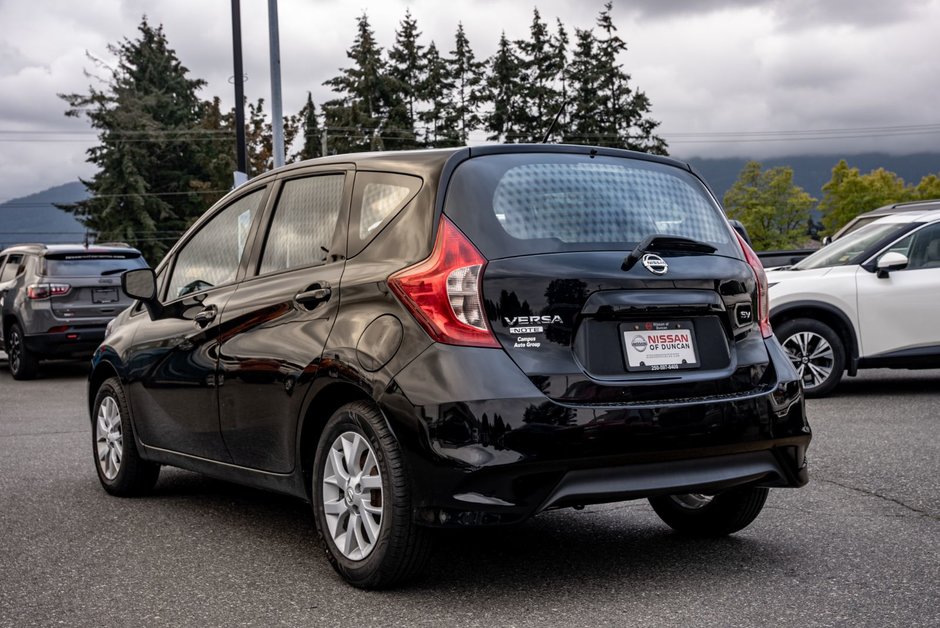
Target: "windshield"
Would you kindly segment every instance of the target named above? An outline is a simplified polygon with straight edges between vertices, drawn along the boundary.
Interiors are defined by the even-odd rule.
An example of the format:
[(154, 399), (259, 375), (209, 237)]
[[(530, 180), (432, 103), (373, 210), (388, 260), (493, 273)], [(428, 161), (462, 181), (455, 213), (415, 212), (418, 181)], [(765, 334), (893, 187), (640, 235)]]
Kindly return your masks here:
[(882, 239), (895, 233), (899, 233), (908, 227), (910, 223), (892, 223), (871, 223), (835, 241), (791, 267), (792, 270), (806, 270), (837, 266), (849, 265), (861, 262), (857, 258), (872, 245)]

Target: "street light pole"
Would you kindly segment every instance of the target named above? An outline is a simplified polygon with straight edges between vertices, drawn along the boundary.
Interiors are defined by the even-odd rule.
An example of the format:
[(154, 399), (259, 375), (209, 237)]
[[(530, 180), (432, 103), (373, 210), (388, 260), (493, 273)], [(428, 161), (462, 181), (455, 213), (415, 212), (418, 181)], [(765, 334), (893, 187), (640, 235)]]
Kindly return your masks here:
[(281, 93), (281, 80), (279, 46), (279, 28), (278, 23), (277, 0), (268, 0), (269, 33), (270, 53), (270, 67), (272, 100), (273, 164), (275, 168), (283, 166), (285, 157), (283, 119)]
[(240, 0), (231, 0), (232, 15), (233, 48), (234, 70), (235, 102), (236, 158), (237, 169), (234, 175), (234, 183), (236, 187), (247, 180), (247, 150), (245, 132), (244, 93), (243, 85), (244, 77), (242, 57), (240, 18)]

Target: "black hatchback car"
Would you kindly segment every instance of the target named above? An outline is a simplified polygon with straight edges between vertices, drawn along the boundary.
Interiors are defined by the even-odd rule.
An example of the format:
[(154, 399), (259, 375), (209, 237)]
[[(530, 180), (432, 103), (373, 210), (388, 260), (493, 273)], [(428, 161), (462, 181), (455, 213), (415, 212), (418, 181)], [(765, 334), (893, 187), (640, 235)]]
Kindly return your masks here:
[(368, 588), (391, 586), (418, 572), (428, 553), (431, 528), (513, 524), (548, 509), (647, 497), (663, 521), (682, 533), (713, 536), (741, 530), (756, 518), (771, 487), (800, 487), (807, 482), (805, 452), (810, 439), (799, 378), (769, 328), (765, 275), (755, 255), (732, 230), (707, 186), (681, 162), (642, 154), (591, 147), (519, 145), (337, 156), (292, 165), (260, 176), (229, 194), (195, 224), (157, 267), (123, 274), (123, 289), (139, 303), (120, 314), (94, 358), (89, 394), (96, 466), (103, 488), (116, 495), (140, 494), (154, 486), (161, 465), (172, 465), (309, 500), (330, 562), (352, 585)]

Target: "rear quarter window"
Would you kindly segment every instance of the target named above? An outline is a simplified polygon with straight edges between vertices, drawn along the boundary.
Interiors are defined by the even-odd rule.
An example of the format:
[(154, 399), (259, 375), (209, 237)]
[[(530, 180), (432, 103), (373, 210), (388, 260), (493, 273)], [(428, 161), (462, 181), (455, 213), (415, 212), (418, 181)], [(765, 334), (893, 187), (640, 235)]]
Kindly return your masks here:
[(364, 172), (357, 172), (353, 191), (351, 223), (348, 238), (349, 257), (356, 255), (365, 248), (380, 231), (416, 196), (422, 185), (422, 179), (414, 176), (394, 173)]
[(689, 173), (665, 164), (612, 157), (571, 154), (522, 153), (507, 155), (490, 155), (470, 159), (457, 167), (447, 190), (444, 210), (489, 259), (525, 254), (589, 250), (629, 250), (650, 234), (674, 235), (709, 243), (726, 255), (740, 256), (721, 211), (699, 180)]

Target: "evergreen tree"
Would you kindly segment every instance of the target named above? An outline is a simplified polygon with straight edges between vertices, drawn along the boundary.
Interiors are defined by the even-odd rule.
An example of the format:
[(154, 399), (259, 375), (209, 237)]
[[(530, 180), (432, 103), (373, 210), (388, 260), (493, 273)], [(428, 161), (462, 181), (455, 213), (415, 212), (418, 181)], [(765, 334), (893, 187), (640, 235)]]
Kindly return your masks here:
[(601, 79), (595, 115), (599, 117), (599, 145), (625, 148), (658, 154), (667, 154), (667, 146), (664, 140), (653, 133), (660, 123), (648, 117), (651, 103), (643, 92), (633, 90), (630, 86), (630, 75), (623, 71), (619, 58), (627, 49), (626, 43), (619, 37), (611, 15), (613, 3), (608, 0), (596, 23), (603, 35), (596, 43), (596, 67), (593, 73)]
[(422, 100), (427, 102), (427, 108), (419, 114), (420, 120), (426, 125), (425, 142), (428, 147), (442, 147), (460, 145), (458, 130), (452, 120), (447, 119), (451, 104), (450, 97), (455, 86), (451, 74), (451, 65), (439, 54), (436, 44), (432, 41), (428, 47), (426, 55), (426, 72), (421, 91)]
[(144, 17), (138, 28), (138, 36), (109, 46), (109, 51), (117, 57), (117, 66), (111, 70), (103, 90), (90, 85), (88, 94), (60, 94), (68, 104), (67, 117), (85, 117), (98, 132), (99, 144), (87, 151), (88, 160), (99, 169), (91, 179), (83, 182), (92, 193), (93, 197), (66, 207), (102, 240), (123, 240), (139, 247), (150, 263), (155, 264), (178, 236), (206, 207), (205, 196), (211, 176), (198, 149), (199, 140), (208, 137), (199, 121), (205, 107), (196, 94), (205, 82), (191, 77), (167, 42), (162, 26), (152, 27)]
[[(402, 21), (396, 34), (396, 42), (389, 52), (389, 66), (388, 73), (391, 80), (391, 88), (396, 92), (395, 105), (398, 109), (394, 114), (391, 121), (402, 127), (401, 142), (403, 148), (413, 148), (418, 146), (416, 127), (416, 106), (419, 99), (426, 65), (423, 56), (424, 46), (417, 42), (421, 34), (417, 27), (417, 22), (411, 15), (410, 10), (406, 10), (405, 17)], [(412, 137), (408, 138), (409, 133)]]
[(322, 156), (322, 143), (321, 130), (315, 106), (310, 92), (308, 91), (307, 101), (295, 119), (295, 126), (301, 135), (301, 147), (295, 154), (291, 156), (290, 161), (313, 159)]
[[(521, 61), (522, 81), (519, 92), (520, 121), (518, 127), (519, 141), (528, 142), (540, 142), (547, 128), (561, 104), (561, 92), (555, 85), (563, 68), (558, 52), (557, 43), (536, 8), (533, 13), (529, 39), (516, 41)], [(566, 40), (568, 36), (562, 31)]]
[(453, 85), (448, 114), (445, 118), (445, 124), (455, 126), (455, 136), (461, 144), (466, 144), (470, 133), (480, 127), (482, 121), (478, 112), (480, 104), (484, 101), (484, 62), (477, 61), (461, 22), (458, 27), (455, 37), (455, 48), (451, 51), (449, 61), (450, 75)]
[(569, 39), (568, 34), (561, 20), (557, 18), (557, 27), (552, 43), (552, 61), (556, 74), (558, 86), (556, 90), (557, 96), (555, 102), (550, 104), (554, 107), (555, 111), (549, 113), (554, 115), (561, 111), (558, 121), (549, 137), (549, 141), (559, 141), (564, 137), (569, 115), (567, 108), (569, 98), (568, 85), (568, 51)]
[[(329, 132), (331, 153), (382, 150), (392, 147), (400, 142), (406, 130), (401, 129), (401, 107), (386, 71), (386, 65), (381, 48), (376, 41), (367, 16), (364, 12), (357, 20), (357, 35), (347, 55), (353, 62), (352, 67), (341, 69), (341, 74), (323, 83), (341, 96), (323, 105), (325, 124)], [(388, 143), (384, 140), (390, 127), (394, 135)], [(395, 126), (390, 125), (390, 113), (395, 113), (391, 121)]]
[(199, 153), (197, 159), (206, 170), (208, 180), (199, 184), (204, 194), (204, 204), (208, 207), (221, 198), (233, 185), (233, 173), (236, 168), (236, 149), (235, 142), (234, 109), (224, 114), (221, 109), (220, 98), (216, 96), (210, 100), (201, 102), (199, 127), (203, 135), (194, 147)]
[(522, 105), (517, 91), (523, 80), (521, 62), (512, 45), (503, 32), (500, 38), (497, 51), (489, 61), (489, 74), (487, 78), (487, 95), (492, 107), (490, 112), (484, 117), (484, 128), (491, 133), (486, 139), (490, 140), (512, 142), (518, 141), (520, 137), (520, 123), (524, 123)]
[(600, 91), (603, 77), (598, 74), (598, 65), (596, 61), (596, 51), (597, 41), (592, 30), (575, 29), (576, 42), (571, 62), (567, 69), (567, 82), (571, 100), (567, 108), (568, 120), (563, 137), (563, 142), (581, 144), (597, 144), (602, 142), (600, 120), (597, 114), (597, 96)]

